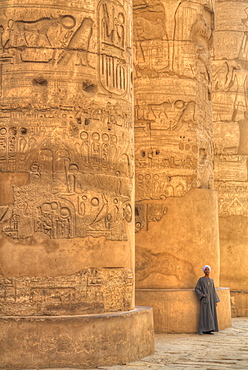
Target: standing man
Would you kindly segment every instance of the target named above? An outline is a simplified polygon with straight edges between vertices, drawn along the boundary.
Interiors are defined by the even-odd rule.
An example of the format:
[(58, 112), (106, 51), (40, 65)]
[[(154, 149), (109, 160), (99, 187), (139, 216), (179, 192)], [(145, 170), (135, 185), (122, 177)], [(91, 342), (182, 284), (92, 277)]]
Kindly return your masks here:
[(200, 301), (200, 309), (199, 332), (200, 335), (205, 334), (213, 334), (213, 332), (218, 332), (218, 325), (217, 314), (216, 310), (217, 302), (220, 302), (219, 298), (216, 292), (213, 279), (210, 276), (211, 268), (208, 264), (202, 267), (202, 270), (206, 276), (199, 278), (195, 289), (197, 296)]

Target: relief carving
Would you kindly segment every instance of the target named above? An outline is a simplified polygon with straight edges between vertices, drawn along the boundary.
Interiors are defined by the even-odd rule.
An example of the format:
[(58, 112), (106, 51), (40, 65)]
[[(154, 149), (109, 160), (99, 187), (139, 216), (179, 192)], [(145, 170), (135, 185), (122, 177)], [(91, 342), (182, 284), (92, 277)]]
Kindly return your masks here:
[[(21, 20), (20, 14), (16, 13), (16, 19), (8, 20), (7, 15), (1, 31), (1, 40), (2, 50), (11, 54), (14, 58), (14, 63), (35, 62), (39, 73), (28, 74), (30, 94), (27, 99), (19, 99), (17, 95), (7, 97), (6, 84), (2, 111), (4, 115), (0, 128), (0, 171), (5, 172), (24, 172), (30, 175), (28, 184), (12, 188), (14, 201), (9, 207), (8, 212), (3, 212), (1, 223), (3, 234), (16, 239), (30, 237), (36, 233), (41, 233), (52, 239), (69, 239), (88, 236), (104, 236), (109, 240), (127, 240), (127, 230), (132, 220), (132, 207), (131, 203), (132, 181), (134, 174), (132, 140), (130, 133), (132, 126), (132, 111), (128, 101), (109, 100), (105, 103), (98, 97), (97, 72), (91, 72), (85, 77), (72, 81), (76, 89), (72, 89), (67, 77), (61, 76), (62, 66), (69, 69), (74, 66), (93, 69), (88, 58), (90, 44), (94, 45), (93, 31), (94, 21), (89, 17), (78, 17), (68, 14), (30, 19), (28, 15)], [(112, 23), (104, 26), (106, 33), (102, 40), (108, 51), (109, 43), (119, 52), (112, 55), (126, 62), (129, 42), (126, 32), (126, 17), (124, 8), (120, 5), (114, 8), (114, 2), (105, 2), (100, 5), (103, 20), (110, 19)], [(50, 58), (50, 50), (52, 54), (52, 65), (44, 70), (42, 53)], [(55, 71), (61, 78), (57, 80), (51, 78), (50, 71)], [(12, 82), (16, 90), (18, 78)], [(9, 121), (13, 122), (13, 126), (9, 126)], [(116, 15), (119, 23), (116, 25)]]
[[(167, 197), (182, 197), (193, 187), (213, 189), (213, 151), (211, 147), (212, 134), (211, 93), (212, 74), (210, 62), (212, 46), (213, 20), (213, 13), (212, 4), (202, 4), (185, 1), (165, 7), (161, 1), (148, 1), (136, 0), (134, 4), (134, 43), (136, 56), (135, 65), (135, 135), (136, 201), (141, 201), (147, 199), (161, 200)], [(152, 29), (156, 21), (156, 31)], [(157, 46), (158, 53), (154, 52)]]
[(89, 18), (84, 18), (81, 24), (75, 32), (71, 38), (66, 48), (58, 58), (58, 64), (67, 65), (71, 60), (71, 59), (75, 58), (74, 63), (76, 65), (84, 66), (88, 66), (89, 62), (87, 58), (88, 56), (89, 45), (93, 30), (93, 20)]
[(99, 27), (99, 51), (100, 57), (99, 72), (99, 76), (102, 87), (109, 92), (119, 95), (125, 94), (130, 84), (130, 73), (129, 56), (130, 40), (128, 40), (128, 22), (125, 10), (121, 4), (117, 2), (107, 1), (101, 1), (98, 7)]
[(244, 8), (245, 15), (246, 13), (246, 18), (241, 19), (241, 21), (245, 28), (244, 27), (244, 32), (242, 41), (239, 52), (238, 57), (239, 60), (247, 62), (248, 52), (248, 30), (247, 32), (248, 26), (248, 8), (246, 8), (245, 10)]
[(159, 274), (167, 276), (173, 276), (179, 282), (185, 268), (189, 272), (186, 279), (185, 281), (185, 276), (183, 276), (184, 282), (184, 287), (191, 286), (191, 279), (195, 277), (194, 269), (191, 263), (188, 261), (178, 258), (172, 254), (165, 252), (159, 253), (155, 253), (150, 250), (138, 246), (136, 249), (136, 271), (135, 278), (140, 282), (150, 277), (154, 274)]
[(209, 52), (212, 45), (212, 20), (211, 11), (204, 9), (196, 3), (184, 1), (179, 4), (175, 12), (175, 24), (173, 40), (174, 41), (173, 60), (172, 58), (173, 66), (173, 70), (180, 75), (184, 75), (190, 77), (196, 77), (200, 82), (202, 77), (204, 78), (206, 85), (211, 81), (210, 62), (210, 56)]
[(135, 46), (134, 50), (135, 52), (135, 57), (136, 73), (142, 73), (142, 70), (147, 70), (162, 71), (166, 70), (169, 65), (169, 46), (168, 37), (166, 29), (166, 18), (164, 6), (160, 0), (154, 1), (146, 1), (146, 2), (138, 0), (134, 2), (134, 31), (133, 35)]
[(68, 314), (72, 309), (74, 314), (100, 313), (105, 312), (130, 310), (130, 305), (133, 286), (133, 274), (131, 270), (127, 268), (115, 268), (103, 269), (90, 268), (84, 269), (74, 275), (51, 277), (0, 277), (0, 313), (6, 315), (14, 315), (18, 314), (29, 315), (47, 315)]
[(244, 114), (244, 119), (238, 121), (240, 134), (239, 137), (239, 141), (238, 154), (241, 155), (248, 155), (248, 111), (245, 111)]
[(135, 115), (136, 121), (135, 126), (139, 127), (141, 123), (141, 125), (148, 122), (150, 130), (157, 129), (169, 131), (177, 131), (181, 130), (184, 124), (189, 131), (192, 126), (196, 125), (195, 112), (195, 102), (193, 101), (186, 102), (178, 99), (173, 101), (163, 102), (159, 104), (150, 104), (145, 101), (139, 103), (135, 107)]
[[(2, 25), (2, 35), (1, 39), (3, 52), (15, 53), (17, 62), (39, 62), (46, 63), (51, 62), (66, 65), (73, 59), (74, 64), (83, 66), (89, 64), (87, 57), (89, 50), (89, 45), (92, 34), (93, 20), (89, 18), (84, 18), (79, 26), (77, 26), (77, 21), (74, 16), (69, 14), (54, 18), (45, 17), (34, 20), (17, 20), (9, 19), (5, 29)], [(66, 48), (62, 53), (58, 54), (57, 49), (63, 48)]]
[(215, 187), (218, 192), (219, 197), (218, 201), (219, 209), (219, 217), (228, 217), (234, 215), (241, 215), (247, 217), (248, 215), (248, 209), (247, 205), (248, 199), (248, 187), (245, 182), (236, 181), (232, 181), (224, 182), (220, 180), (215, 182)]
[[(218, 21), (224, 22), (224, 32), (217, 23), (218, 37), (215, 42), (215, 59), (213, 65), (213, 116), (215, 124), (214, 128), (215, 156), (215, 187), (218, 191), (219, 203), (219, 217), (226, 217), (236, 215), (247, 216), (247, 209), (246, 205), (247, 199), (247, 155), (248, 151), (247, 128), (247, 114), (248, 110), (247, 101), (247, 9), (244, 3), (239, 6), (235, 7), (235, 12), (228, 22), (221, 18)], [(234, 8), (231, 7), (227, 11), (228, 15)]]
[(60, 153), (59, 159), (58, 154), (46, 149), (40, 151), (40, 160), (31, 164), (30, 172), (30, 184), (20, 187), (13, 187), (14, 203), (11, 207), (11, 216), (8, 212), (8, 218), (3, 216), (4, 225), (3, 232), (13, 238), (27, 238), (38, 232), (46, 234), (52, 239), (67, 239), (77, 237), (84, 237), (90, 235), (96, 237), (103, 236), (111, 240), (127, 240), (126, 225), (132, 221), (132, 209), (130, 196), (131, 186), (127, 180), (118, 176), (109, 179), (97, 174), (93, 175), (82, 173), (76, 164), (71, 164), (66, 151)]
[(35, 47), (52, 46), (48, 33), (49, 34), (52, 28), (58, 27), (59, 23), (59, 19), (43, 18), (33, 21), (27, 21), (19, 20), (17, 21), (9, 20), (8, 25), (9, 23), (9, 30), (8, 28), (9, 37), (5, 43), (4, 47), (20, 47), (22, 46)]
[[(133, 127), (130, 83), (132, 63), (130, 21), (131, 3), (104, 0), (97, 3), (69, 1), (70, 2), (46, 2), (26, 1), (20, 4), (0, 6), (0, 94), (1, 98), (0, 119), (0, 192), (3, 202), (0, 206), (0, 225), (1, 239), (10, 246), (4, 252), (5, 261), (9, 260), (10, 253), (15, 254), (16, 261), (23, 261), (23, 268), (10, 277), (0, 276), (0, 315), (48, 315), (89, 314), (130, 310), (133, 306), (133, 272), (128, 267), (133, 247), (133, 203), (134, 159), (132, 131)], [(114, 257), (105, 255), (108, 268), (94, 268), (95, 258), (97, 266), (106, 266), (100, 255), (96, 257), (93, 253), (100, 248), (107, 255), (111, 244), (116, 248)], [(21, 256), (20, 245), (33, 248), (36, 257), (30, 270), (26, 255)], [(82, 267), (92, 266), (73, 274), (75, 261), (73, 255), (76, 250), (80, 255)], [(62, 268), (57, 259), (58, 247), (65, 243), (62, 256), (66, 261), (62, 277)], [(49, 277), (39, 272), (41, 260), (49, 264)], [(120, 262), (117, 255), (118, 249), (124, 247), (125, 251)], [(54, 258), (48, 262), (48, 253), (54, 253)], [(3, 273), (7, 270), (4, 263)]]
[(149, 226), (149, 222), (153, 222), (160, 221), (162, 217), (166, 214), (167, 210), (167, 209), (164, 205), (156, 203), (142, 203), (136, 202), (135, 209), (135, 232), (139, 232), (144, 226), (146, 231), (147, 231)]

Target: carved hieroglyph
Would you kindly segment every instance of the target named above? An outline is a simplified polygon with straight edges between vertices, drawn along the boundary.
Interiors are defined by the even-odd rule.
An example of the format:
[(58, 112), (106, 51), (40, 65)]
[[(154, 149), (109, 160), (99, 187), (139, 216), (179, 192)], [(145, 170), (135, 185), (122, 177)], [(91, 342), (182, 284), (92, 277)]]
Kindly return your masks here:
[[(167, 222), (163, 219), (172, 217), (167, 204), (168, 199), (181, 198), (182, 205), (186, 195), (196, 188), (213, 189), (213, 160), (211, 84), (212, 80), (211, 63), (213, 28), (213, 7), (211, 1), (166, 1), (160, 0), (152, 1), (134, 0), (135, 95), (135, 155), (136, 177), (136, 245), (141, 252), (144, 245), (150, 252), (150, 260), (163, 255), (168, 261), (164, 265), (165, 271), (168, 266), (184, 266), (190, 256), (184, 255), (187, 248), (197, 248), (198, 241), (193, 227), (191, 244), (187, 246), (178, 245), (177, 234), (179, 230), (175, 231), (175, 245), (166, 245), (166, 236), (162, 245), (156, 242), (156, 237), (161, 233), (160, 228)], [(137, 254), (138, 266), (142, 266), (147, 259), (147, 253)], [(154, 239), (144, 235), (140, 237), (138, 231), (145, 230), (153, 232)], [(179, 279), (182, 274), (174, 271), (170, 276), (176, 288), (175, 276)], [(195, 274), (193, 273), (190, 284), (194, 284)], [(168, 279), (164, 286), (171, 287), (171, 283)], [(198, 211), (195, 216), (199, 218), (202, 215)], [(173, 251), (170, 258), (167, 252), (171, 253), (171, 247)], [(137, 268), (137, 277), (140, 275)], [(174, 231), (168, 231), (169, 235)]]
[(216, 2), (217, 9), (214, 51), (213, 76), (213, 115), (214, 121), (215, 173), (215, 182), (219, 197), (219, 216), (224, 217), (234, 215), (248, 216), (247, 199), (247, 167), (248, 141), (247, 137), (248, 129), (247, 81), (247, 62), (248, 54), (247, 45), (248, 41), (247, 37), (248, 27), (248, 9), (247, 4), (238, 2), (228, 3), (228, 9), (225, 2)]
[(137, 187), (136, 192), (136, 200), (149, 199), (162, 199), (168, 196), (183, 196), (189, 189), (197, 187), (211, 188), (213, 180), (212, 160), (213, 156), (211, 140), (212, 127), (211, 118), (211, 94), (210, 89), (211, 81), (210, 58), (212, 39), (212, 17), (210, 4), (185, 1), (181, 2), (173, 1), (165, 2), (161, 1), (147, 2), (136, 0), (134, 4), (134, 43), (136, 55), (135, 62), (135, 122)]
[[(17, 285), (24, 302), (29, 301), (28, 312), (38, 310), (32, 303), (37, 291), (43, 291), (45, 301), (54, 295), (58, 306), (65, 300), (62, 287), (66, 286), (66, 296), (76, 296), (72, 291), (82, 292), (88, 296), (85, 310), (95, 312), (127, 309), (133, 306), (129, 283), (123, 288), (132, 268), (133, 232), (133, 159), (131, 71), (131, 10), (129, 2), (105, 0), (99, 1), (37, 1), (23, 0), (16, 2), (2, 0), (0, 6), (0, 88), (1, 100), (0, 123), (0, 162), (1, 204), (0, 208), (1, 242), (0, 250), (2, 279), (1, 302), (8, 305), (6, 311), (17, 313), (20, 301), (10, 293)], [(104, 267), (115, 268), (112, 272), (116, 284), (122, 286), (120, 294), (109, 296), (107, 305), (100, 303), (105, 300), (97, 290), (91, 290), (87, 282), (92, 277), (86, 268), (93, 268), (95, 275), (101, 275)], [(101, 278), (102, 289), (108, 280), (107, 275)], [(61, 273), (62, 265), (69, 267)], [(65, 309), (70, 311), (70, 305)]]
[(247, 165), (248, 147), (248, 97), (247, 93), (248, 71), (248, 2), (235, 1), (231, 2), (223, 1), (216, 1), (216, 24), (214, 50), (213, 75), (213, 103), (214, 137), (215, 187), (218, 192), (219, 201), (221, 262), (221, 280), (223, 285), (228, 286), (232, 289), (247, 290), (247, 267), (248, 253), (247, 249), (248, 201)]

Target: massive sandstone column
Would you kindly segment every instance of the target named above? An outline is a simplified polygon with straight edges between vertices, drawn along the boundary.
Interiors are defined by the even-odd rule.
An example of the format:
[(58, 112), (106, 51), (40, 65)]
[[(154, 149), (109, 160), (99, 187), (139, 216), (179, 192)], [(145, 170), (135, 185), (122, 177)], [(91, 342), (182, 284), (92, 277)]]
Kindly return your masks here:
[(2, 0), (0, 4), (0, 73), (1, 101), (0, 142), (0, 223), (1, 229), (0, 252), (0, 307), (1, 319), (0, 334), (1, 350), (0, 367), (22, 368), (29, 367), (84, 367), (126, 362), (150, 354), (153, 346), (151, 310), (134, 308), (134, 220), (133, 216), (134, 172), (132, 98), (131, 6), (129, 1), (39, 0)]
[(233, 316), (248, 316), (248, 282), (247, 278), (248, 258), (248, 178), (247, 164), (248, 152), (248, 96), (247, 92), (248, 64), (248, 3), (239, 1), (216, 1), (216, 26), (214, 48), (213, 83), (213, 106), (215, 161), (215, 186), (218, 191), (219, 205), (220, 243), (221, 269), (220, 280), (222, 285), (229, 286), (231, 290), (232, 312)]
[[(212, 104), (211, 99), (211, 56), (213, 32), (213, 7), (211, 1), (152, 1), (134, 0), (135, 91), (135, 149), (136, 173), (136, 295), (138, 304), (151, 304), (154, 309), (155, 331), (160, 332), (193, 332), (197, 330), (198, 304), (193, 289), (197, 280), (202, 274), (201, 268), (205, 263), (212, 265), (214, 282), (219, 286), (219, 253), (217, 196), (213, 188)], [(223, 313), (220, 318), (220, 328), (230, 325), (229, 289), (219, 289)]]

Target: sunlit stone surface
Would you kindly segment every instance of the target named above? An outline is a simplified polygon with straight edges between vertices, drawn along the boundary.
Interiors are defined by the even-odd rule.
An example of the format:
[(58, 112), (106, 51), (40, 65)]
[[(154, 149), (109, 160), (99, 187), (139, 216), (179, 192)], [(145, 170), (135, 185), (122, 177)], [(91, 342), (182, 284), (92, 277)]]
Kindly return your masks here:
[[(169, 289), (193, 289), (202, 272), (201, 267), (206, 263), (211, 265), (215, 284), (219, 286), (219, 244), (217, 195), (214, 189), (213, 164), (212, 115), (211, 85), (212, 79), (211, 65), (214, 21), (213, 17), (214, 9), (211, 1), (150, 1), (134, 0), (135, 93), (135, 155), (136, 177), (136, 206), (135, 210), (136, 222), (136, 292), (137, 302), (144, 304), (142, 289), (150, 289), (146, 296), (148, 301), (157, 303), (151, 290), (156, 290), (159, 301), (159, 289), (163, 289), (164, 300), (154, 317), (156, 327), (160, 332), (173, 331), (173, 326), (169, 323), (173, 318), (182, 316), (181, 307), (185, 302), (185, 294), (177, 292), (172, 319), (171, 310), (167, 304), (166, 294), (170, 294)], [(186, 324), (174, 330), (189, 331), (197, 330), (193, 324), (190, 329)], [(223, 327), (230, 325), (230, 306), (228, 305), (229, 316)], [(161, 318), (164, 314), (168, 321), (163, 327)], [(156, 319), (160, 322), (159, 329), (156, 325)]]
[[(59, 319), (64, 315), (105, 314), (109, 312), (127, 312), (134, 309), (134, 221), (133, 213), (134, 175), (132, 92), (131, 80), (132, 66), (131, 38), (132, 26), (132, 9), (129, 1), (72, 1), (24, 0), (18, 1), (2, 0), (0, 4), (0, 77), (1, 96), (0, 147), (0, 219), (1, 223), (0, 258), (0, 311), (2, 319), (12, 316), (58, 316), (56, 323), (62, 333), (67, 322)], [(136, 348), (134, 356), (139, 357), (150, 353), (152, 349), (152, 336), (141, 349)], [(91, 353), (94, 365), (103, 363), (111, 350), (110, 343), (101, 356)], [(39, 366), (45, 366), (54, 360), (36, 351), (33, 358), (40, 356)], [(151, 311), (146, 311), (149, 323), (136, 313), (140, 326), (152, 325)], [(42, 341), (49, 342), (59, 335), (57, 331), (49, 334), (45, 331)], [(35, 319), (24, 327), (23, 336), (36, 327)], [(11, 367), (19, 366), (17, 353), (12, 359)], [(101, 334), (96, 338), (100, 347), (105, 345)], [(33, 354), (32, 345), (27, 338), (27, 350)], [(68, 333), (68, 341), (73, 342), (74, 332)], [(129, 339), (125, 348), (127, 362)], [(69, 358), (74, 351), (73, 347), (68, 353)], [(113, 358), (113, 363), (124, 360)], [(94, 327), (94, 317), (89, 319)], [(26, 367), (31, 366), (27, 359)]]
[(247, 88), (248, 26), (247, 2), (235, 1), (216, 1), (216, 25), (214, 49), (213, 80), (213, 106), (215, 161), (215, 187), (218, 192), (219, 206), (221, 272), (220, 279), (222, 285), (230, 286), (232, 299), (232, 315), (237, 316), (248, 316), (248, 288), (247, 271), (248, 251), (247, 247), (248, 239), (247, 229), (248, 223), (248, 195), (247, 172), (248, 138)]

